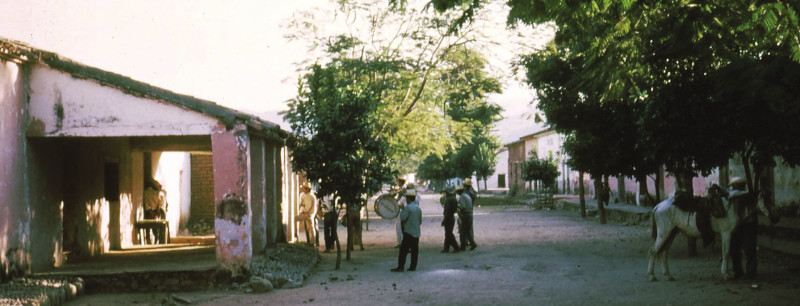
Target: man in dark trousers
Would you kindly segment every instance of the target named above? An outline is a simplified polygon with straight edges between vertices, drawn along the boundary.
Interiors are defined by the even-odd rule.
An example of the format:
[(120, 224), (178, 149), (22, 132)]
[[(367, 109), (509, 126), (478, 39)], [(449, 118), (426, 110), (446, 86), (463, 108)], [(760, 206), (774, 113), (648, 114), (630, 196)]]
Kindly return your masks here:
[(455, 189), (452, 185), (445, 188), (443, 198), (443, 218), (442, 225), (444, 228), (445, 234), (444, 247), (441, 253), (448, 253), (451, 247), (453, 248), (453, 252), (459, 252), (460, 250), (458, 243), (453, 232), (455, 221), (455, 214), (458, 208), (458, 201), (455, 195)]
[(322, 201), (322, 207), (324, 210), (323, 223), (324, 221), (324, 236), (325, 248), (324, 253), (330, 253), (334, 249), (335, 245), (335, 241), (337, 237), (337, 229), (338, 211), (335, 205), (335, 202), (332, 196), (326, 196)]
[(403, 236), (399, 253), (398, 266), (390, 270), (393, 272), (400, 272), (404, 271), (406, 257), (409, 252), (411, 253), (411, 262), (408, 271), (415, 271), (417, 267), (419, 248), (419, 238), (421, 234), (422, 212), (416, 199), (416, 190), (408, 188), (405, 192), (404, 196), (407, 203), (401, 212), (398, 218), (401, 223), (403, 231)]
[[(757, 240), (758, 214), (754, 212), (750, 215), (744, 217), (734, 231), (731, 238), (730, 251), (734, 274), (735, 279), (742, 276), (749, 280), (755, 280), (757, 272), (757, 260), (756, 256)], [(754, 200), (749, 198), (745, 179), (740, 177), (735, 177), (730, 180), (729, 186), (728, 197), (729, 201), (733, 201)], [(743, 272), (742, 265), (742, 254), (746, 258), (744, 271)]]
[(461, 227), (459, 231), (460, 234), (461, 250), (465, 250), (467, 245), (471, 245), (470, 250), (474, 250), (478, 245), (475, 243), (472, 229), (473, 225), (473, 203), (471, 198), (462, 186), (460, 186), (455, 190), (459, 196), (459, 202), (458, 206), (459, 216), (461, 220)]

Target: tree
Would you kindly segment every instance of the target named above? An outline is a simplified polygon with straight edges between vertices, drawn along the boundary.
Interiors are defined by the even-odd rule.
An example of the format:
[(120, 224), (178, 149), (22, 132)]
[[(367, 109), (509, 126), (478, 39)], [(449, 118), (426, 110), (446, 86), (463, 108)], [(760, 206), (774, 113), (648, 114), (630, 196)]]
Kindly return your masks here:
[[(342, 1), (334, 16), (342, 16), (345, 27), (344, 33), (322, 33), (313, 14), (297, 18), (291, 25), (296, 31), (291, 38), (310, 42), (311, 64), (300, 67), (304, 74), (299, 83), (298, 97), (290, 102), (284, 117), (291, 125), (295, 136), (288, 141), (294, 167), (320, 186), (318, 192), (320, 196), (335, 194), (348, 206), (348, 213), (358, 208), (365, 198), (378, 192), (383, 182), (390, 181), (394, 173), (412, 171), (422, 158), (430, 153), (440, 156), (454, 143), (469, 143), (477, 131), (486, 130), (497, 116), (500, 108), (484, 101), (485, 94), (500, 90), (499, 82), (485, 70), (485, 59), (467, 47), (479, 40), (479, 33), (466, 27), (453, 32), (454, 24), (447, 17), (405, 6), (386, 7), (379, 1)], [(348, 261), (352, 244), (352, 227), (348, 226)], [(459, 119), (452, 117), (458, 111)]]
[[(391, 159), (398, 161), (394, 166), (400, 173), (413, 172), (421, 161), (430, 154), (441, 156), (450, 148), (459, 143), (468, 143), (472, 135), (473, 126), (482, 122), (473, 120), (455, 120), (448, 114), (453, 108), (450, 104), (458, 97), (458, 103), (465, 103), (461, 109), (468, 111), (479, 109), (470, 104), (479, 102), (474, 97), (484, 98), (486, 94), (500, 90), (499, 81), (486, 70), (486, 61), (474, 49), (490, 42), (491, 38), (481, 33), (480, 28), (470, 25), (456, 26), (454, 19), (458, 14), (452, 13), (440, 14), (420, 6), (417, 2), (399, 5), (390, 5), (384, 0), (361, 0), (357, 1), (340, 1), (336, 12), (311, 12), (300, 15), (289, 25), (294, 31), (290, 39), (308, 42), (310, 62), (326, 62), (332, 53), (341, 57), (369, 61), (402, 63), (402, 69), (380, 77), (391, 78), (396, 86), (383, 92), (381, 99), (382, 107), (377, 116), (375, 129), (386, 139), (389, 146)], [(328, 16), (334, 16), (334, 20), (340, 27), (317, 27)], [(331, 33), (329, 29), (339, 31)]]
[(538, 181), (542, 183), (543, 187), (548, 188), (552, 188), (556, 184), (556, 180), (559, 174), (558, 168), (554, 160), (550, 159), (540, 159), (535, 156), (531, 156), (528, 160), (523, 163), (522, 168), (523, 179), (527, 181)]
[(453, 169), (450, 164), (452, 154), (448, 154), (441, 156), (437, 156), (434, 154), (430, 154), (420, 163), (417, 169), (417, 177), (422, 180), (431, 180), (434, 184), (435, 188), (439, 189), (443, 188), (441, 183), (450, 178), (455, 176)]
[(490, 143), (482, 143), (477, 146), (476, 153), (473, 160), (474, 164), (475, 172), (477, 179), (484, 181), (484, 190), (488, 189), (487, 182), (487, 178), (494, 174), (495, 168), (497, 161), (497, 146), (491, 146)]
[[(393, 175), (387, 140), (376, 132), (377, 120), (382, 104), (380, 98), (385, 91), (393, 89), (394, 83), (389, 79), (374, 76), (401, 70), (402, 64), (394, 62), (366, 61), (336, 58), (326, 66), (314, 65), (301, 81), (298, 97), (289, 102), (289, 110), (283, 113), (285, 120), (290, 123), (293, 133), (286, 143), (291, 152), (291, 159), (294, 169), (303, 172), (309, 181), (318, 183), (317, 196), (336, 195), (346, 204), (348, 214), (360, 207), (363, 198), (379, 192), (383, 182), (392, 180)], [(348, 224), (347, 260), (349, 260), (352, 243), (352, 224)]]

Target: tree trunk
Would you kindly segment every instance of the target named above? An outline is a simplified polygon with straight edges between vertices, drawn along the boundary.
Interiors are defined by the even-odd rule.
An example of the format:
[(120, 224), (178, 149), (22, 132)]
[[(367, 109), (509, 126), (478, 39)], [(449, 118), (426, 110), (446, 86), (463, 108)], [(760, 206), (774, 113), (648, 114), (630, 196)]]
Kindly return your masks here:
[(626, 194), (625, 177), (623, 176), (619, 176), (617, 177), (618, 187), (616, 201), (615, 203), (626, 203), (626, 198), (625, 200)]
[(663, 165), (657, 168), (656, 181), (656, 197), (655, 202), (659, 204), (662, 200), (666, 198), (665, 192), (664, 179), (664, 169)]
[(337, 255), (336, 260), (335, 269), (338, 270), (340, 269), (341, 257), (341, 252), (340, 241), (338, 237), (338, 235), (336, 235), (335, 239), (335, 243), (337, 251)]
[(584, 178), (584, 174), (583, 172), (579, 172), (579, 188), (580, 210), (580, 214), (582, 218), (586, 218), (586, 204), (585, 197)]
[(645, 205), (640, 198), (644, 197), (645, 199), (649, 198), (649, 193), (647, 183), (647, 176), (645, 175), (637, 175), (636, 178), (637, 182), (639, 182), (639, 195), (636, 200), (638, 205), (642, 206)]
[(347, 235), (346, 256), (346, 260), (349, 261), (351, 260), (351, 250), (353, 247), (354, 242), (353, 238), (354, 229), (353, 225), (351, 221), (351, 210), (348, 206), (348, 208), (346, 212), (345, 217), (347, 221)]
[(602, 224), (607, 224), (606, 214), (604, 206), (600, 194), (605, 186), (609, 183), (607, 182), (608, 178), (607, 176), (601, 176), (598, 183), (595, 183), (596, 186), (600, 186), (598, 190), (597, 188), (595, 192), (596, 196), (598, 205), (599, 223)]

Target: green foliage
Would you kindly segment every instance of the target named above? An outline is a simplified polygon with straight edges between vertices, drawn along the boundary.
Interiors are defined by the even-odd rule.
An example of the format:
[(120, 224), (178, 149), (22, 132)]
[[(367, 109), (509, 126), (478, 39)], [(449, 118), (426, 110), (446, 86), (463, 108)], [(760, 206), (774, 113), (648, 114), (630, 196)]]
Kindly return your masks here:
[(424, 180), (429, 180), (442, 181), (455, 176), (449, 161), (451, 157), (450, 154), (443, 156), (438, 156), (431, 154), (426, 157), (419, 165), (416, 173), (418, 178)]
[[(500, 82), (486, 70), (486, 60), (473, 49), (482, 43), (477, 29), (466, 27), (454, 32), (457, 14), (439, 14), (431, 10), (417, 8), (414, 3), (363, 0), (365, 1), (339, 1), (339, 11), (302, 14), (289, 25), (294, 31), (288, 38), (309, 42), (309, 62), (328, 62), (332, 58), (345, 59), (372, 63), (373, 71), (361, 70), (364, 76), (393, 84), (379, 93), (380, 106), (375, 115), (373, 130), (386, 140), (393, 169), (401, 173), (414, 172), (419, 164), (430, 154), (441, 158), (450, 150), (471, 142), (476, 130), (489, 131), (493, 123), (499, 120), (500, 107), (484, 101), (487, 94), (500, 91)], [(345, 23), (347, 34), (326, 32), (327, 28), (317, 28), (320, 19), (330, 16), (343, 17), (337, 21)], [(397, 68), (378, 70), (379, 63)]]
[[(776, 86), (756, 82), (730, 81), (732, 71), (745, 72), (739, 76), (764, 75), (756, 66), (768, 66), (776, 58), (785, 65), (800, 62), (800, 27), (796, 16), (800, 4), (777, 1), (745, 1), (692, 3), (669, 1), (640, 2), (634, 1), (594, 1), (510, 0), (509, 21), (533, 24), (553, 21), (558, 28), (554, 42), (546, 53), (528, 55), (523, 62), (528, 72), (528, 80), (538, 91), (548, 123), (569, 136), (564, 149), (573, 157), (571, 164), (596, 176), (649, 172), (655, 164), (665, 164), (669, 172), (684, 174), (705, 173), (727, 162), (734, 153), (741, 153), (746, 163), (767, 164), (773, 153), (794, 161), (794, 142), (781, 136), (800, 127), (781, 119), (793, 115), (797, 97), (787, 82), (775, 82)], [(794, 79), (792, 71), (769, 68), (773, 73), (771, 80)], [(773, 101), (767, 91), (785, 94)], [(634, 154), (607, 154), (617, 148)], [(618, 162), (627, 160), (634, 165), (630, 168)], [(744, 117), (738, 110), (749, 112)]]
[(381, 104), (380, 98), (385, 91), (393, 89), (394, 84), (384, 79), (371, 77), (373, 72), (389, 73), (401, 69), (401, 65), (392, 62), (364, 61), (345, 59), (337, 59), (325, 66), (317, 65), (312, 66), (309, 73), (304, 77), (298, 98), (289, 102), (289, 110), (283, 113), (285, 120), (290, 123), (294, 133), (287, 141), (294, 169), (303, 172), (310, 181), (319, 183), (318, 196), (335, 194), (349, 205), (359, 205), (361, 197), (379, 192), (383, 182), (392, 180), (393, 175), (388, 153), (388, 142), (375, 131)]
[(544, 186), (548, 188), (553, 187), (559, 174), (557, 164), (551, 159), (540, 159), (534, 156), (533, 156), (522, 164), (522, 177), (527, 181), (541, 181)]

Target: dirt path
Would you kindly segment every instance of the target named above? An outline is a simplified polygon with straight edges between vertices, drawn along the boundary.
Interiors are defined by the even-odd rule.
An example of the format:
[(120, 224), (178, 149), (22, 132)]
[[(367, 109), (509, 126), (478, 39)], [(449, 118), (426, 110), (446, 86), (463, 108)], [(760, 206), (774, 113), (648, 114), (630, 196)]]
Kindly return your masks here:
[[(423, 224), (419, 267), (417, 272), (392, 273), (388, 270), (396, 266), (398, 250), (391, 247), (395, 244), (392, 220), (372, 220), (369, 231), (363, 233), (366, 251), (354, 251), (352, 261), (342, 261), (342, 269), (334, 271), (335, 253), (322, 255), (321, 262), (316, 266), (302, 288), (275, 291), (263, 294), (242, 294), (227, 292), (179, 293), (180, 296), (200, 305), (268, 304), (272, 305), (327, 304), (346, 305), (404, 305), (408, 304), (461, 305), (688, 305), (698, 303), (704, 305), (789, 305), (795, 303), (800, 286), (797, 270), (789, 271), (774, 259), (762, 259), (759, 265), (759, 289), (750, 289), (751, 283), (743, 280), (724, 282), (718, 273), (719, 247), (700, 250), (699, 258), (686, 257), (685, 238), (677, 238), (670, 257), (671, 271), (678, 281), (648, 282), (645, 274), (650, 235), (648, 226), (598, 225), (595, 219), (580, 219), (574, 212), (530, 210), (526, 207), (492, 207), (476, 208), (475, 221), (476, 250), (454, 254), (442, 254), (441, 210), (437, 195), (424, 195), (423, 200)], [(130, 304), (160, 303), (166, 294), (86, 296), (77, 301), (75, 305)], [(340, 227), (340, 235), (344, 242), (344, 229)], [(655, 271), (660, 277), (660, 267)]]

